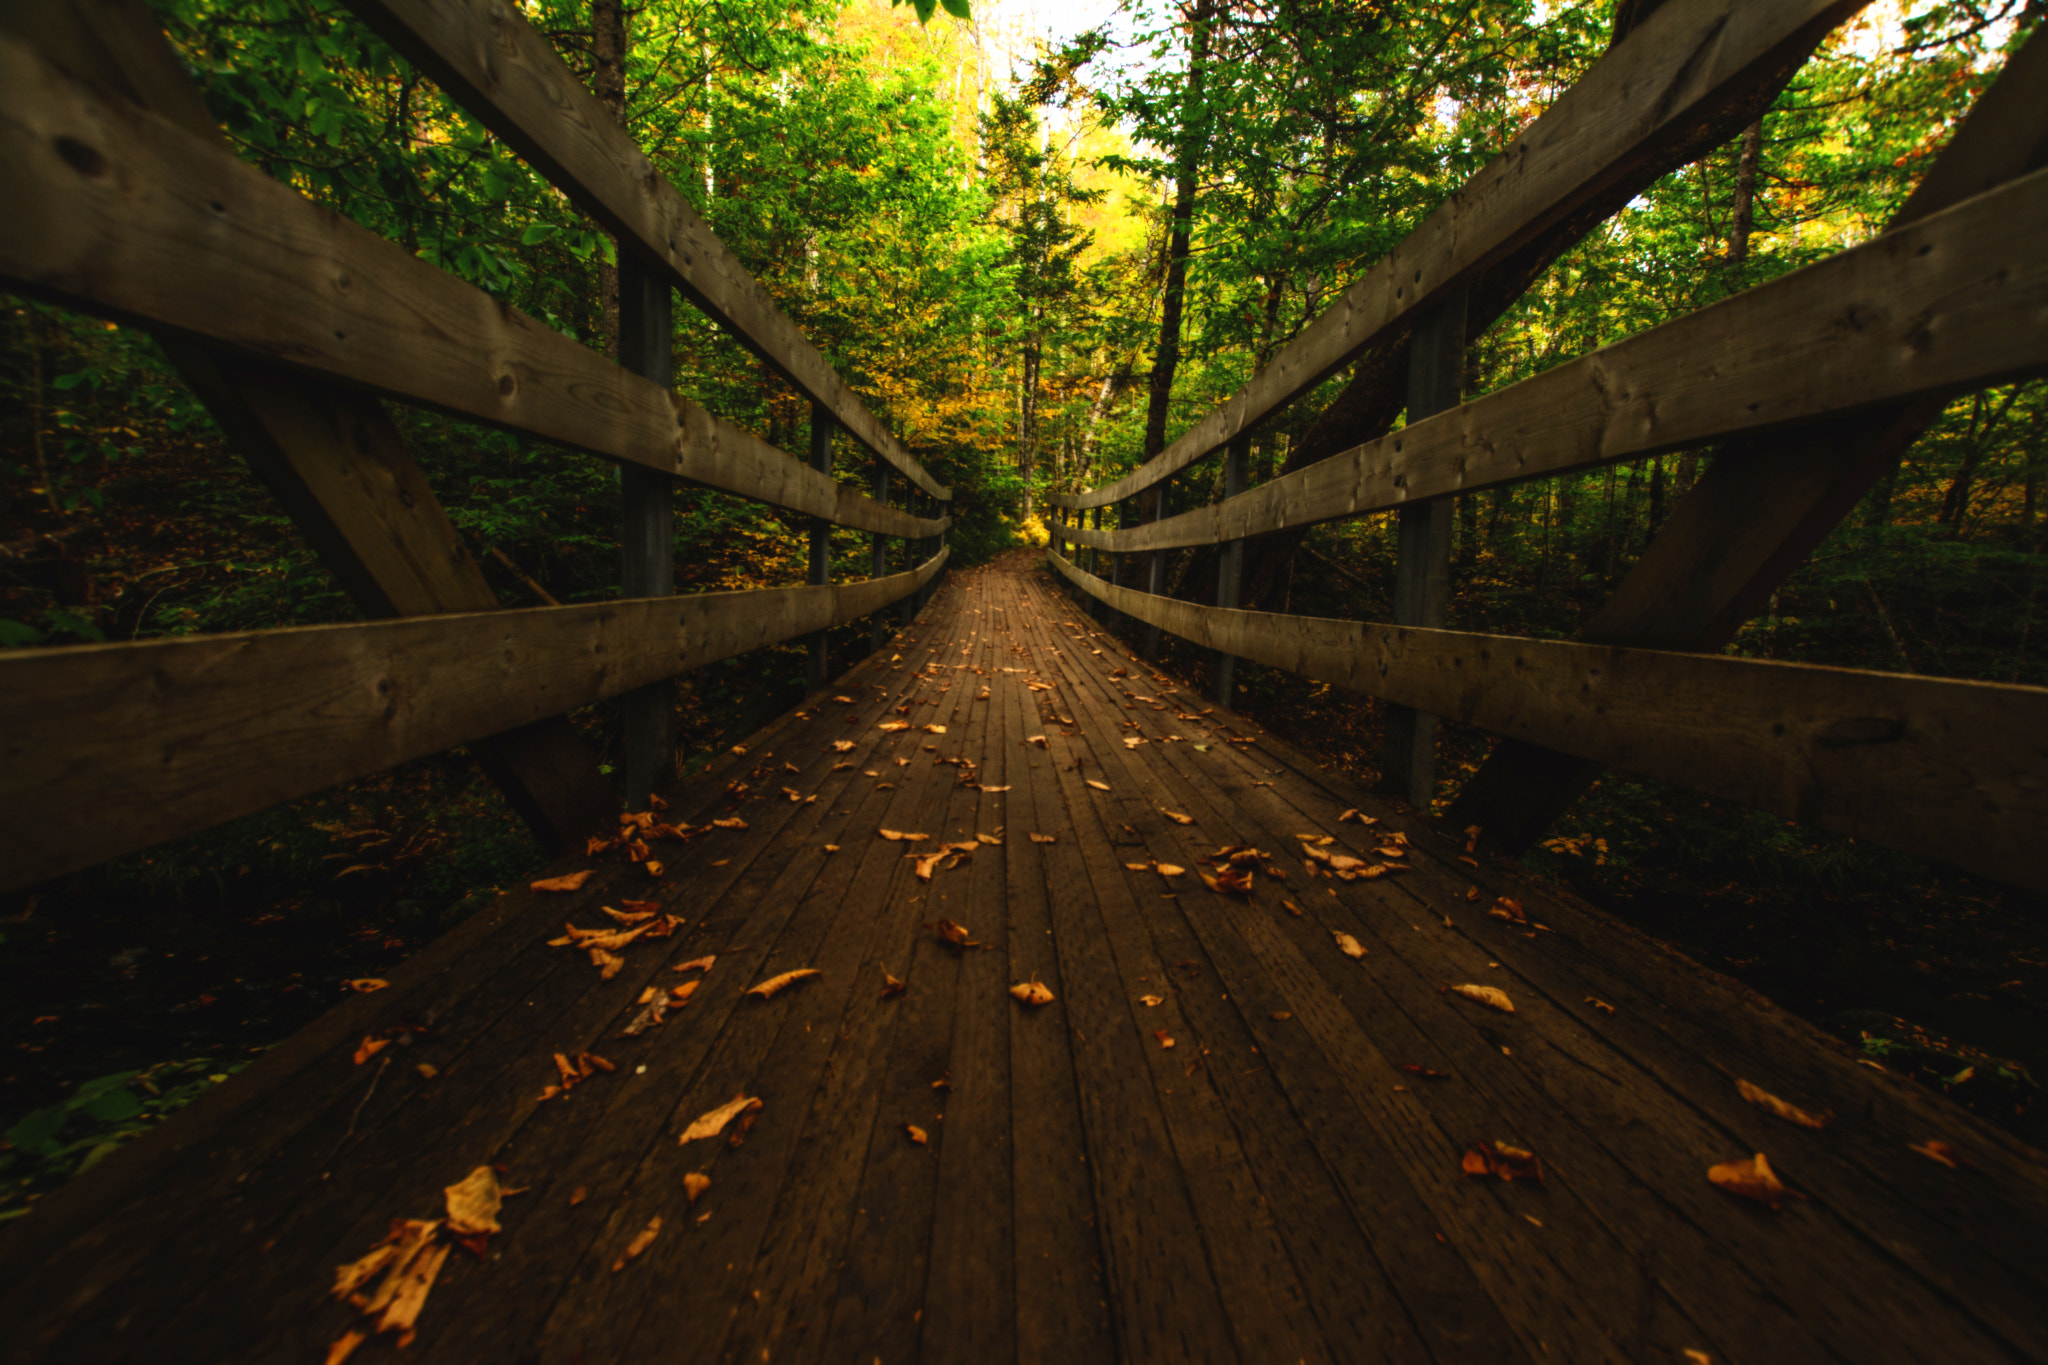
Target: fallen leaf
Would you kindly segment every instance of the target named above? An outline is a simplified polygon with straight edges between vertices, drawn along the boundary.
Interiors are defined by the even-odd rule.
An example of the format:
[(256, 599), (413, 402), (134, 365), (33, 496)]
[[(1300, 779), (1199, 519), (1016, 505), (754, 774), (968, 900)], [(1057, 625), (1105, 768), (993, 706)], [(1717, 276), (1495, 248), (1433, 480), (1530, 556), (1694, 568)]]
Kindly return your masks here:
[(500, 1188), (494, 1169), (488, 1165), (479, 1165), (462, 1182), (444, 1188), (447, 1227), (456, 1234), (494, 1233), (502, 1230), (496, 1218), (502, 1203)]
[(915, 1124), (905, 1123), (901, 1125), (907, 1139), (916, 1145), (928, 1146), (928, 1136), (925, 1130)]
[(1340, 950), (1348, 957), (1361, 960), (1369, 952), (1360, 941), (1350, 934), (1339, 931), (1333, 931), (1333, 935)]
[(351, 1329), (331, 1344), (324, 1365), (343, 1365), (358, 1346), (367, 1339), (368, 1334), (358, 1329)]
[(846, 740), (837, 740), (832, 742), (832, 748), (837, 752), (847, 752), (856, 747), (854, 741)]
[(635, 1236), (612, 1266), (612, 1272), (617, 1273), (630, 1261), (640, 1255), (657, 1237), (662, 1225), (662, 1219), (658, 1216), (654, 1216), (642, 1231)]
[(926, 840), (929, 836), (924, 833), (910, 833), (881, 828), (879, 835), (886, 840), (900, 842), (905, 841), (914, 842)]
[(1095, 779), (1085, 779), (1086, 785), (1097, 790), (1107, 792), (1111, 790), (1107, 783)]
[(745, 994), (765, 999), (769, 998), (791, 984), (821, 975), (820, 969), (797, 969), (779, 974), (766, 980), (747, 990)]
[(439, 1073), (438, 1068), (431, 1064), (421, 1062), (416, 1069), (423, 1078), (430, 1080), (435, 1078)]
[(1163, 997), (1152, 994), (1148, 994), (1139, 997), (1140, 1003), (1148, 1007), (1156, 1007), (1163, 1002)]
[(404, 1266), (394, 1267), (378, 1297), (389, 1295), (376, 1331), (408, 1332), (413, 1328), (435, 1281), (452, 1249), (447, 1242), (423, 1247)]
[(886, 999), (901, 995), (907, 990), (907, 985), (903, 980), (896, 977), (883, 968), (884, 984), (881, 994), (881, 998)]
[(1003, 842), (1001, 836), (986, 834), (976, 834), (977, 841), (981, 843), (993, 846), (1002, 846)]
[(933, 930), (940, 939), (949, 945), (958, 949), (979, 946), (977, 942), (972, 940), (966, 927), (949, 919), (941, 918), (932, 925)]
[(584, 1186), (578, 1186), (572, 1193), (569, 1202), (572, 1207), (579, 1205), (588, 1198), (588, 1189)]
[(1476, 1176), (1496, 1175), (1504, 1181), (1532, 1179), (1539, 1184), (1545, 1183), (1540, 1159), (1531, 1151), (1495, 1141), (1476, 1145), (1468, 1149), (1461, 1161), (1461, 1167), (1466, 1174)]
[(1397, 1063), (1397, 1069), (1425, 1079), (1448, 1079), (1450, 1075), (1423, 1066), (1415, 1063)]
[(743, 1111), (763, 1103), (757, 1098), (740, 1095), (727, 1103), (702, 1115), (685, 1130), (679, 1139), (679, 1145), (686, 1144), (694, 1140), (716, 1137), (723, 1131), (729, 1122)]
[(748, 828), (747, 822), (742, 818), (735, 816), (715, 819), (710, 822), (713, 826), (721, 829), (734, 830), (743, 830)]
[(1015, 984), (1009, 989), (1009, 993), (1022, 1003), (1031, 1006), (1042, 1006), (1053, 1001), (1054, 995), (1048, 988), (1034, 978), (1028, 982)]
[(1163, 808), (1160, 808), (1162, 814), (1177, 824), (1182, 825), (1191, 825), (1196, 822), (1191, 816)]
[(1184, 867), (1168, 863), (1159, 863), (1155, 865), (1156, 869), (1162, 876), (1171, 878), (1185, 874)]
[(1051, 844), (1056, 842), (1056, 836), (1033, 832), (1029, 834), (1029, 838), (1033, 843), (1040, 844)]
[(356, 1065), (361, 1065), (390, 1045), (391, 1039), (380, 1039), (370, 1036), (366, 1036), (355, 1051), (353, 1060)]
[(1908, 1149), (1953, 1169), (1970, 1164), (1967, 1160), (1963, 1158), (1947, 1143), (1937, 1139), (1931, 1139), (1923, 1144), (1910, 1144)]
[(344, 983), (347, 989), (360, 993), (368, 993), (388, 988), (390, 984), (388, 980), (373, 978), (350, 979)]
[(1609, 1003), (1600, 1000), (1594, 997), (1589, 996), (1585, 998), (1585, 1003), (1592, 1005), (1595, 1009), (1611, 1016), (1616, 1013), (1616, 1007)]
[(949, 850), (944, 847), (937, 851), (926, 855), (905, 855), (913, 858), (915, 874), (921, 881), (929, 882), (938, 863), (947, 857)]
[(1738, 1092), (1745, 1101), (1795, 1125), (1817, 1130), (1825, 1128), (1832, 1119), (1832, 1111), (1816, 1115), (1791, 1104), (1739, 1077), (1737, 1081)]
[(708, 972), (715, 964), (716, 958), (715, 954), (700, 957), (673, 967), (672, 971), (681, 972), (696, 970)]
[(1289, 912), (1292, 916), (1300, 917), (1303, 913), (1299, 907), (1293, 901), (1289, 900), (1283, 899), (1282, 904)]
[(669, 995), (669, 1003), (673, 1006), (680, 1006), (687, 1003), (702, 983), (700, 979), (681, 983), (670, 988)]
[(1042, 734), (1028, 737), (1024, 742), (1028, 744), (1034, 744), (1042, 748), (1048, 748), (1048, 742), (1045, 735)]
[(587, 869), (553, 878), (534, 881), (530, 883), (530, 889), (535, 891), (556, 892), (571, 892), (577, 890), (588, 881), (593, 874), (592, 870)]
[(1708, 1168), (1708, 1179), (1719, 1188), (1766, 1204), (1774, 1209), (1780, 1209), (1788, 1197), (1804, 1198), (1783, 1185), (1772, 1171), (1764, 1154), (1758, 1153), (1752, 1158), (1721, 1163)]
[(1460, 984), (1446, 987), (1452, 992), (1502, 1011), (1511, 1013), (1515, 1012), (1514, 1007), (1505, 992), (1493, 987), (1470, 984)]
[(705, 1174), (693, 1172), (684, 1175), (684, 1187), (686, 1198), (686, 1207), (692, 1207), (711, 1184), (710, 1178)]

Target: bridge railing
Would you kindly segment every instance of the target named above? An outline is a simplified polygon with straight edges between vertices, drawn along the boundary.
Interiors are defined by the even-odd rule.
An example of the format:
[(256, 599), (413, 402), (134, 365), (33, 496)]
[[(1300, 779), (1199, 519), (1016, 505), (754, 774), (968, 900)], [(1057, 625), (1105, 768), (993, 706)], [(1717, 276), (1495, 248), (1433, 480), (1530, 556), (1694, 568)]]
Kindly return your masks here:
[[(19, 291), (150, 330), (368, 619), (361, 624), (0, 653), (0, 889), (24, 886), (457, 745), (469, 745), (534, 829), (559, 848), (608, 823), (619, 801), (564, 716), (584, 704), (626, 693), (626, 801), (638, 807), (672, 753), (670, 677), (749, 649), (809, 637), (813, 687), (824, 684), (823, 631), (902, 603), (907, 612), (943, 568), (950, 496), (881, 424), (523, 17), (502, 1), (354, 3), (359, 13), (620, 241), (621, 332), (618, 362), (540, 324), (244, 163), (227, 146), (170, 46), (140, 0), (26, 0), (0, 11), (0, 281)], [(502, 610), (380, 400), (394, 399), (541, 438), (618, 464), (623, 474), (624, 601)], [(809, 586), (673, 596), (671, 497), (679, 479), (812, 518)], [(811, 449), (802, 461), (672, 393), (669, 384), (670, 291), (677, 288), (812, 401)], [(829, 585), (825, 535), (834, 524), (873, 534), (873, 578)], [(829, 471), (835, 426), (875, 453), (874, 494), (837, 482)], [(905, 542), (905, 567), (889, 573), (887, 539)], [(905, 479), (910, 506), (891, 506), (891, 474)]]
[[(1525, 846), (1609, 765), (2036, 887), (2048, 885), (2048, 690), (1721, 657), (1719, 650), (1953, 396), (2048, 370), (2048, 39), (2034, 38), (1979, 102), (1884, 234), (1831, 258), (1467, 403), (1458, 401), (1469, 291), (1506, 257), (1549, 234), (1581, 235), (1624, 204), (1646, 168), (1683, 158), (1732, 104), (1784, 77), (1860, 4), (1805, 0), (1669, 0), (1237, 393), (1143, 467), (1102, 488), (1056, 497), (1051, 562), (1079, 588), (1124, 615), (1218, 651), (1219, 703), (1231, 704), (1230, 661), (1245, 658), (1378, 696), (1390, 703), (1388, 777), (1425, 811), (1434, 797), (1433, 718), (1446, 715), (1503, 737), (1448, 813), (1511, 848)], [(1580, 639), (1568, 642), (1444, 630), (1451, 496), (1712, 443), (1717, 455)], [(1393, 624), (1378, 625), (1235, 610), (1246, 539), (1389, 510), (1402, 517)], [(1253, 488), (1244, 487), (1245, 446), (1254, 428), (1345, 363), (1406, 341), (1408, 424)], [(1163, 551), (1220, 546), (1216, 607), (1161, 596)], [(1172, 475), (1226, 445), (1224, 501), (1168, 515), (1164, 496)], [(1125, 555), (1150, 556), (1149, 592), (1125, 585)], [(1149, 492), (1149, 521), (1128, 526), (1134, 499)]]

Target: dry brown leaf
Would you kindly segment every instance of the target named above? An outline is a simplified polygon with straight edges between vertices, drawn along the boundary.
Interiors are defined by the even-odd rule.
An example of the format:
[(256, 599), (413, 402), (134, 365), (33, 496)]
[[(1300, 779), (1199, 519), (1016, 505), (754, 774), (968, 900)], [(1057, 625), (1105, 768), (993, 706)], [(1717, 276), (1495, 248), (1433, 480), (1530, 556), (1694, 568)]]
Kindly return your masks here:
[(908, 989), (905, 981), (892, 975), (885, 967), (881, 970), (884, 977), (884, 986), (881, 993), (881, 998), (886, 999), (901, 995)]
[(971, 939), (969, 930), (964, 926), (950, 919), (940, 918), (931, 926), (938, 937), (947, 944), (958, 949), (979, 946), (977, 942)]
[(1923, 1144), (1909, 1144), (1909, 1150), (1929, 1158), (1952, 1169), (1971, 1164), (1962, 1157), (1947, 1143), (1937, 1139), (1931, 1139)]
[(588, 1198), (588, 1190), (586, 1186), (579, 1186), (572, 1192), (569, 1202), (572, 1207), (579, 1205)]
[(693, 1172), (684, 1176), (684, 1187), (686, 1198), (686, 1207), (693, 1207), (699, 1198), (707, 1191), (711, 1184), (710, 1178), (706, 1174)]
[(1028, 982), (1015, 984), (1008, 990), (1011, 995), (1025, 1005), (1037, 1007), (1050, 1003), (1055, 998), (1053, 994), (1045, 985), (1034, 978)]
[(747, 990), (745, 994), (765, 999), (769, 998), (788, 986), (800, 981), (821, 975), (820, 969), (797, 969), (776, 975)]
[(927, 834), (919, 832), (904, 832), (887, 829), (880, 829), (879, 834), (885, 840), (901, 842), (906, 841), (911, 842), (922, 841), (928, 838)]
[(1515, 1011), (1511, 1001), (1505, 992), (1497, 988), (1473, 984), (1459, 984), (1446, 987), (1449, 991), (1510, 1014)]
[(992, 846), (1002, 846), (1003, 840), (999, 835), (982, 834), (978, 833), (976, 837), (978, 842)]
[(1167, 863), (1157, 863), (1154, 868), (1163, 876), (1169, 878), (1184, 875), (1186, 869), (1178, 865)]
[(1595, 1009), (1611, 1016), (1616, 1013), (1616, 1007), (1609, 1003), (1590, 996), (1585, 997), (1585, 1003), (1592, 1005)]
[(915, 1124), (905, 1123), (900, 1126), (907, 1139), (914, 1144), (922, 1146), (928, 1146), (928, 1136), (925, 1130)]
[(323, 1365), (343, 1365), (358, 1347), (368, 1338), (368, 1334), (358, 1329), (350, 1329), (331, 1344)]
[(439, 1072), (438, 1068), (428, 1063), (421, 1063), (415, 1068), (424, 1079), (431, 1080), (438, 1076)]
[(361, 1065), (390, 1045), (390, 1038), (380, 1039), (373, 1036), (366, 1036), (355, 1051), (353, 1059), (356, 1065)]
[(1047, 738), (1044, 734), (1027, 737), (1024, 742), (1028, 744), (1034, 744), (1042, 748), (1049, 748)]
[(716, 954), (699, 957), (673, 967), (672, 971), (681, 972), (694, 970), (709, 971), (716, 962)]
[(832, 742), (832, 747), (834, 751), (843, 753), (852, 750), (855, 746), (855, 741), (845, 740), (837, 740)]
[(1391, 859), (1397, 859), (1406, 856), (1408, 849), (1397, 845), (1388, 845), (1375, 848), (1374, 852), (1379, 856)]
[(634, 1237), (611, 1267), (613, 1273), (619, 1272), (627, 1263), (641, 1254), (657, 1237), (662, 1225), (662, 1219), (658, 1216), (654, 1216), (642, 1231)]
[(1100, 791), (1107, 792), (1111, 790), (1108, 784), (1096, 779), (1085, 779), (1086, 785)]
[(332, 1298), (341, 1299), (367, 1283), (394, 1261), (400, 1253), (400, 1247), (391, 1237), (357, 1261), (336, 1268), (334, 1285), (331, 1291)]
[(495, 1171), (488, 1165), (479, 1165), (461, 1182), (444, 1188), (447, 1227), (458, 1236), (502, 1231), (497, 1219), (502, 1197)]
[(1353, 959), (1362, 959), (1369, 952), (1362, 943), (1350, 934), (1340, 931), (1333, 931), (1333, 936), (1341, 952)]
[(1175, 1048), (1176, 1044), (1175, 1039), (1171, 1037), (1167, 1030), (1154, 1030), (1154, 1036), (1163, 1050)]
[(1466, 1174), (1477, 1176), (1495, 1175), (1504, 1181), (1531, 1179), (1542, 1185), (1545, 1180), (1540, 1160), (1532, 1151), (1496, 1141), (1476, 1145), (1468, 1149), (1461, 1161), (1461, 1167)]
[(1051, 844), (1056, 842), (1056, 836), (1033, 832), (1028, 834), (1031, 842), (1038, 844)]
[(413, 1328), (435, 1281), (452, 1249), (446, 1242), (423, 1247), (408, 1263), (392, 1271), (380, 1296), (390, 1293), (376, 1331), (408, 1332)]
[(885, 732), (898, 732), (910, 729), (910, 722), (902, 720), (892, 720), (881, 722), (877, 728)]
[(669, 991), (670, 1005), (675, 1006), (680, 1006), (688, 1002), (703, 982), (701, 978), (672, 986)]
[(373, 978), (350, 979), (344, 983), (347, 989), (359, 993), (370, 993), (387, 988), (391, 985), (388, 980)]
[(1292, 916), (1301, 917), (1303, 913), (1298, 905), (1291, 900), (1283, 899), (1282, 904), (1289, 912)]
[(1753, 1158), (1720, 1163), (1709, 1168), (1708, 1178), (1714, 1185), (1727, 1191), (1766, 1204), (1774, 1209), (1781, 1208), (1787, 1198), (1804, 1198), (1783, 1185), (1771, 1169), (1764, 1154), (1758, 1152)]
[(1737, 1081), (1738, 1092), (1745, 1101), (1795, 1125), (1816, 1130), (1825, 1128), (1832, 1119), (1832, 1111), (1817, 1115), (1793, 1105), (1739, 1077)]
[(686, 1144), (690, 1141), (716, 1137), (723, 1131), (729, 1122), (743, 1111), (763, 1103), (757, 1098), (740, 1095), (727, 1103), (702, 1115), (687, 1128), (679, 1139), (679, 1145)]
[(937, 865), (948, 856), (949, 850), (943, 847), (936, 851), (923, 855), (906, 855), (914, 860), (915, 875), (922, 881), (929, 882)]
[(1162, 814), (1175, 823), (1181, 825), (1191, 825), (1196, 822), (1191, 816), (1163, 808), (1160, 808)]
[(732, 830), (743, 830), (748, 828), (747, 822), (738, 816), (719, 818), (710, 821), (711, 825), (721, 829)]
[(552, 878), (530, 882), (530, 890), (549, 892), (571, 892), (577, 890), (588, 881), (594, 873), (587, 869)]
[(1155, 1007), (1163, 1003), (1163, 997), (1153, 994), (1147, 994), (1139, 997), (1140, 1003), (1148, 1007)]

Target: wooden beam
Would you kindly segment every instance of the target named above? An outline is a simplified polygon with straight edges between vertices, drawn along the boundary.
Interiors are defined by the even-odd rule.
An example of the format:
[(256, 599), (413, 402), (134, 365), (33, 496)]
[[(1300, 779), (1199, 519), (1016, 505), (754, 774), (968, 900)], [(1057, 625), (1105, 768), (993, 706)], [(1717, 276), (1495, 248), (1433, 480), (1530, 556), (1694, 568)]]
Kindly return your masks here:
[(348, 0), (359, 16), (604, 227), (658, 263), (687, 297), (815, 403), (821, 404), (839, 425), (936, 499), (951, 497), (865, 408), (825, 358), (709, 228), (550, 45), (516, 9), (500, 0)]
[[(1713, 652), (1728, 642), (1937, 416), (1943, 405), (1936, 399), (1881, 407), (1823, 432), (1789, 432), (1736, 443), (1717, 451), (1699, 482), (1678, 501), (1667, 524), (1579, 636), (1591, 642)], [(1892, 230), (1917, 222), (2048, 165), (2048, 38), (2037, 32), (1972, 108), (1930, 171), (1889, 224)], [(1516, 852), (1532, 844), (1598, 777), (1599, 764), (1523, 741), (1505, 740), (1462, 788), (1450, 814), (1457, 827), (1479, 826), (1490, 843)]]
[[(813, 402), (811, 411), (809, 437), (811, 466), (816, 470), (831, 477), (833, 420), (825, 404)], [(813, 518), (808, 537), (808, 584), (822, 585), (830, 582), (830, 522)], [(810, 693), (822, 692), (829, 677), (828, 636), (826, 632), (820, 631), (811, 635), (807, 642), (807, 683)]]
[(0, 715), (34, 718), (0, 732), (0, 891), (29, 885), (422, 756), (526, 725), (712, 662), (859, 618), (917, 591), (943, 566), (943, 551), (912, 572), (858, 583), (506, 610), (141, 643), (8, 651), (0, 655)]
[[(1451, 520), (1452, 504), (1446, 499), (1402, 506), (1399, 512), (1397, 560), (1393, 602), (1396, 625), (1443, 628), (1449, 599)], [(1408, 349), (1407, 422), (1411, 425), (1457, 406), (1462, 396), (1466, 337), (1466, 290), (1460, 285), (1418, 318)], [(1415, 811), (1430, 815), (1436, 790), (1436, 715), (1391, 703), (1386, 709), (1382, 785), (1402, 796)]]
[(2024, 887), (2048, 888), (2048, 860), (2040, 854), (2040, 832), (2048, 823), (2048, 689), (1908, 676), (1734, 658), (1225, 610), (1113, 587), (1054, 555), (1054, 566), (1084, 592), (1195, 643), (1814, 825), (1902, 848)]
[(753, 436), (656, 386), (245, 165), (224, 149), (149, 113), (105, 100), (84, 83), (64, 75), (19, 40), (0, 38), (0, 198), (29, 208), (0, 216), (0, 276), (17, 288), (116, 319), (179, 333), (307, 373), (545, 439), (854, 528), (910, 536), (935, 534), (944, 524), (884, 509)]
[[(674, 593), (674, 480), (659, 471), (629, 464), (620, 466), (621, 520), (621, 595), (628, 599), (668, 597)], [(673, 295), (666, 275), (653, 270), (630, 251), (620, 251), (618, 261), (620, 366), (666, 392), (672, 388), (673, 340)], [(620, 699), (623, 800), (628, 811), (648, 810), (654, 789), (673, 777), (676, 697), (673, 679), (663, 678), (627, 693)]]
[(1122, 532), (1081, 531), (1073, 539), (1084, 545), (1127, 551), (1216, 542), (1341, 519), (1459, 493), (1720, 440), (1753, 436), (2022, 378), (2048, 367), (2048, 257), (2037, 245), (2048, 235), (2048, 171), (2037, 171), (1788, 275), (1262, 485), (1234, 499)]
[(1796, 63), (1869, 0), (1667, 0), (1506, 148), (1461, 187), (1235, 394), (1140, 469), (1105, 487), (1066, 497), (1081, 509), (1127, 498), (1210, 453), (1298, 398), (1374, 344), (1407, 329), (1434, 300), (1588, 204), (1636, 165), (1687, 137), (1759, 81)]
[[(365, 618), (491, 610), (499, 604), (388, 414), (374, 396), (233, 355), (190, 337), (161, 332), (156, 338), (240, 455), (269, 489)], [(0, 27), (26, 39), (50, 61), (158, 114), (207, 144), (225, 146), (198, 93), (147, 7), (122, 0), (75, 4), (46, 1), (8, 5)], [(564, 717), (550, 717), (471, 744), (480, 764), (543, 844), (559, 852), (606, 822), (615, 801), (593, 755)]]

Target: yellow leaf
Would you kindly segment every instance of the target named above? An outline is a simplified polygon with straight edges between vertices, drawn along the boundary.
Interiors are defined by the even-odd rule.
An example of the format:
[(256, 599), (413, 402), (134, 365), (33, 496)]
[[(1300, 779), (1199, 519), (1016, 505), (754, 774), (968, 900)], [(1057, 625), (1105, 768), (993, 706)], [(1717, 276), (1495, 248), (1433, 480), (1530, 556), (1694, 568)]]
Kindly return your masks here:
[(1031, 1006), (1042, 1006), (1053, 1001), (1054, 995), (1048, 988), (1034, 978), (1028, 982), (1015, 984), (1010, 989), (1009, 993), (1022, 1003)]
[(1092, 788), (1105, 792), (1107, 792), (1111, 790), (1107, 783), (1094, 779), (1085, 779), (1086, 785)]
[(497, 1232), (501, 1230), (497, 1217), (501, 1204), (501, 1192), (495, 1173), (490, 1165), (479, 1165), (462, 1182), (443, 1188), (448, 1228), (459, 1235)]
[(1177, 824), (1182, 825), (1191, 825), (1196, 822), (1191, 816), (1160, 807), (1162, 814)]
[(594, 873), (587, 869), (553, 878), (538, 880), (530, 883), (530, 889), (535, 891), (558, 892), (570, 892), (579, 889)]
[(1369, 952), (1360, 941), (1350, 934), (1334, 930), (1334, 937), (1341, 952), (1352, 959), (1362, 959)]
[(855, 742), (848, 740), (838, 740), (832, 742), (832, 748), (837, 752), (846, 752), (852, 750), (855, 746)]
[(1031, 842), (1038, 844), (1051, 844), (1056, 842), (1056, 836), (1033, 832), (1028, 834)]
[(928, 835), (924, 833), (909, 833), (886, 829), (882, 829), (878, 832), (883, 839), (891, 841), (921, 841), (927, 839)]
[(1176, 877), (1184, 874), (1185, 870), (1182, 866), (1166, 863), (1160, 863), (1156, 865), (1156, 870), (1164, 877)]
[(1170, 1036), (1166, 1030), (1155, 1030), (1154, 1035), (1162, 1049), (1173, 1049), (1176, 1045), (1176, 1040)]
[(1448, 987), (1449, 990), (1460, 995), (1504, 1012), (1515, 1012), (1511, 1001), (1505, 992), (1494, 987), (1471, 984), (1460, 984)]
[(748, 989), (745, 993), (750, 996), (756, 996), (764, 999), (769, 998), (791, 984), (821, 975), (820, 969), (797, 969), (776, 975)]
[(1152, 994), (1148, 994), (1139, 997), (1140, 1003), (1148, 1007), (1156, 1007), (1163, 1002), (1163, 997)]
[(1719, 1188), (1766, 1204), (1775, 1209), (1781, 1208), (1788, 1197), (1800, 1197), (1783, 1185), (1771, 1169), (1764, 1154), (1758, 1153), (1751, 1159), (1720, 1163), (1709, 1168), (1708, 1179)]
[(687, 1128), (679, 1139), (679, 1145), (693, 1141), (718, 1136), (730, 1122), (744, 1110), (761, 1105), (761, 1101), (757, 1098), (740, 1095), (727, 1103), (702, 1115)]
[(662, 1225), (662, 1219), (657, 1216), (652, 1218), (646, 1227), (632, 1239), (611, 1268), (613, 1273), (619, 1272), (630, 1261), (642, 1253), (657, 1237)]
[(379, 990), (388, 988), (390, 984), (387, 980), (372, 978), (351, 979), (345, 983), (347, 988), (358, 993), (369, 993)]
[(684, 1188), (686, 1196), (686, 1206), (693, 1207), (701, 1195), (707, 1191), (712, 1183), (706, 1174), (692, 1172), (684, 1176)]
[(893, 720), (879, 723), (878, 729), (885, 732), (899, 732), (911, 729), (909, 721)]
[(908, 1140), (920, 1146), (928, 1146), (928, 1136), (925, 1130), (915, 1124), (905, 1123), (902, 1128)]
[(1796, 1125), (1816, 1130), (1825, 1128), (1831, 1120), (1832, 1112), (1816, 1115), (1791, 1104), (1738, 1077), (1738, 1091), (1742, 1098), (1751, 1104)]
[(938, 724), (928, 724), (923, 727), (925, 732), (935, 734), (942, 735), (947, 732), (946, 726)]

